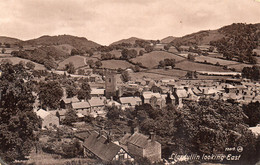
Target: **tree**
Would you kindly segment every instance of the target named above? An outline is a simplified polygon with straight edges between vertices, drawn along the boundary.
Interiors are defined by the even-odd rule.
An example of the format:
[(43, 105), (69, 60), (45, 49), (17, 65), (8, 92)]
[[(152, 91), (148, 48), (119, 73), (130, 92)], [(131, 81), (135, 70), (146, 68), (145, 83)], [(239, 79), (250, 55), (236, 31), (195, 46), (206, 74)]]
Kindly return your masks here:
[(102, 66), (102, 62), (100, 61), (96, 61), (95, 64), (96, 67), (99, 68)]
[(127, 82), (131, 80), (131, 78), (128, 72), (127, 71), (123, 71), (121, 74), (121, 78), (123, 82)]
[(78, 75), (85, 75), (85, 70), (81, 69), (78, 70)]
[(94, 61), (92, 60), (88, 60), (87, 63), (91, 69), (92, 68), (94, 67)]
[(3, 47), (1, 51), (3, 55), (6, 51), (5, 47), (4, 49)]
[(106, 113), (107, 118), (113, 121), (117, 119), (119, 119), (120, 113), (120, 109), (119, 109), (115, 106), (111, 106), (113, 107), (106, 107), (107, 109), (107, 115)]
[(59, 104), (61, 99), (63, 95), (63, 90), (60, 85), (57, 81), (49, 81), (45, 82), (41, 81), (39, 84), (39, 99), (41, 103), (42, 106), (46, 108), (56, 109), (58, 108), (60, 104)]
[(121, 53), (122, 56), (120, 56), (124, 59), (126, 59), (135, 58), (137, 55), (137, 51), (134, 49), (129, 49), (131, 50), (125, 49), (123, 49)]
[(193, 61), (195, 60), (195, 58), (192, 54), (188, 54), (188, 60)]
[(247, 125), (248, 123), (250, 127), (253, 127), (260, 123), (260, 103), (258, 102), (254, 102), (256, 103), (250, 103), (247, 105), (243, 105), (243, 108), (244, 112), (248, 117), (248, 119), (246, 121)]
[(20, 65), (2, 64), (0, 67), (2, 74), (0, 81), (1, 85), (0, 89), (1, 93), (0, 106), (0, 126), (1, 130), (0, 139), (0, 157), (7, 162), (10, 162), (16, 159), (21, 159), (30, 154), (31, 149), (37, 141), (37, 136), (34, 132), (38, 130), (40, 125), (40, 121), (36, 115), (33, 111), (33, 104), (35, 100), (34, 96), (32, 94), (32, 87), (29, 78), (26, 83), (23, 78), (30, 77), (28, 73), (26, 73), (24, 67)]
[(81, 85), (81, 88), (78, 92), (78, 99), (81, 100), (87, 100), (91, 99), (91, 94), (90, 96), (91, 90), (91, 89), (88, 83), (89, 82), (84, 81)]
[(75, 68), (73, 63), (72, 62), (68, 62), (70, 63), (65, 65), (65, 70), (70, 74), (74, 74), (75, 72)]
[(76, 55), (80, 55), (80, 51), (74, 48), (71, 50), (71, 56)]
[(148, 45), (145, 47), (145, 51), (148, 53), (153, 51), (153, 46)]
[(29, 61), (26, 63), (26, 68), (27, 66), (30, 70), (34, 70), (35, 66), (35, 64), (33, 62)]
[(61, 122), (67, 125), (73, 126), (72, 125), (72, 123), (76, 122), (78, 118), (77, 115), (76, 111), (72, 109), (68, 109), (70, 110), (67, 110), (66, 114), (65, 112), (65, 117), (63, 121)]
[(66, 85), (66, 90), (67, 98), (69, 98), (73, 97), (77, 95), (77, 90), (75, 86), (73, 85)]
[(44, 61), (44, 66), (49, 70), (54, 69), (58, 66), (57, 65), (53, 60), (49, 59), (49, 60)]

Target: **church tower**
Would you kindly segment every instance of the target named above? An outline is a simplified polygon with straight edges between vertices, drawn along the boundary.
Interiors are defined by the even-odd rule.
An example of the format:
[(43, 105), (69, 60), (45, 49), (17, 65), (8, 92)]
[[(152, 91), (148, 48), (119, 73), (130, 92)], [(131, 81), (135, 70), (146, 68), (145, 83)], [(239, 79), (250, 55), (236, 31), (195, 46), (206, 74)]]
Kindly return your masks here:
[(112, 71), (106, 71), (105, 78), (105, 92), (106, 98), (110, 98), (111, 97), (116, 96), (117, 92), (117, 85), (116, 72)]

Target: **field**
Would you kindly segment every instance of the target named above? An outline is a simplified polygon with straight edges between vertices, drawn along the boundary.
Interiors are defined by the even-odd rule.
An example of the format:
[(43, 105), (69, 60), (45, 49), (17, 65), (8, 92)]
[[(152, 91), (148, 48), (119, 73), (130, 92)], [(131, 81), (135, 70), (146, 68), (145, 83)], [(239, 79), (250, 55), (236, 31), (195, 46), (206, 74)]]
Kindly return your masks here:
[(116, 69), (120, 68), (124, 69), (128, 68), (132, 66), (135, 66), (126, 61), (120, 60), (104, 60), (106, 61), (102, 61), (102, 66), (100, 67), (105, 68)]
[(221, 67), (205, 64), (197, 63), (189, 61), (182, 61), (184, 62), (178, 63), (175, 65), (175, 68), (178, 68), (182, 70), (197, 71), (214, 71), (216, 72), (221, 71), (219, 72), (223, 71), (227, 72), (229, 70), (225, 70)]
[[(17, 57), (7, 57), (1, 58), (1, 57), (0, 55), (0, 60), (9, 59), (13, 64), (17, 64), (21, 61), (24, 61), (25, 63), (25, 64), (29, 61), (31, 60), (29, 60)], [(45, 70), (46, 69), (43, 65), (30, 61), (35, 64), (35, 70)]]
[(207, 61), (208, 63), (215, 64), (218, 62), (220, 65), (228, 65), (226, 66), (233, 65), (241, 64), (235, 61), (225, 60), (217, 58), (210, 57), (206, 56), (197, 56), (196, 58), (195, 56), (195, 61), (202, 62)]
[(76, 56), (72, 56), (59, 63), (58, 69), (60, 70), (66, 67), (65, 66), (65, 65), (71, 62), (72, 63), (73, 63), (75, 68), (81, 67), (86, 65), (85, 57), (83, 57), (78, 55), (74, 55)]
[(163, 60), (167, 58), (171, 59), (175, 59), (176, 61), (177, 62), (182, 60), (185, 59), (181, 57), (173, 54), (171, 53), (166, 52), (162, 51), (153, 51), (153, 52), (145, 54), (142, 56), (137, 57), (130, 60), (136, 63), (139, 62), (143, 64), (143, 66), (144, 66), (151, 69), (152, 68), (157, 66), (161, 60)]

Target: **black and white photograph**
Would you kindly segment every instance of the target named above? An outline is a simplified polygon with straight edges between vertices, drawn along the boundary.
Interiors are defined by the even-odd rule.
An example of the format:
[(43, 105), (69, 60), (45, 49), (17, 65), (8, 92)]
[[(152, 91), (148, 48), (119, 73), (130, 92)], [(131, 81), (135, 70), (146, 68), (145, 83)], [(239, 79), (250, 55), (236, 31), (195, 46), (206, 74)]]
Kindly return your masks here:
[(260, 0), (0, 0), (0, 165), (260, 165)]

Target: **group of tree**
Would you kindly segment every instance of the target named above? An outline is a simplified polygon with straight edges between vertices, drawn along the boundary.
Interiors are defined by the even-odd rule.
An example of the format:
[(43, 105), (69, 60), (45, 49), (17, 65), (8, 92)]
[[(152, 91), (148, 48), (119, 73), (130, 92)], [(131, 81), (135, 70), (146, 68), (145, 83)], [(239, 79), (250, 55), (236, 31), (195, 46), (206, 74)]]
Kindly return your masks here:
[(131, 80), (131, 77), (128, 71), (123, 71), (121, 74), (121, 79), (123, 82), (127, 82)]
[[(129, 111), (128, 118), (133, 120), (136, 118), (142, 133), (148, 134), (152, 131), (156, 133), (157, 139), (162, 145), (162, 158), (169, 158), (172, 153), (183, 154), (192, 153), (196, 153), (200, 155), (205, 154), (214, 154), (221, 153), (226, 154), (227, 152), (223, 149), (228, 146), (242, 146), (244, 150), (239, 161), (242, 165), (244, 163), (253, 164), (260, 160), (260, 152), (257, 147), (260, 145), (260, 141), (253, 134), (248, 128), (246, 123), (247, 117), (243, 111), (242, 108), (234, 104), (227, 103), (220, 100), (202, 99), (198, 102), (185, 102), (183, 109), (176, 109), (173, 105), (169, 104), (164, 108), (161, 109), (155, 108), (148, 104), (137, 106), (134, 111)], [(130, 124), (133, 125), (134, 121)]]
[(101, 56), (101, 60), (108, 60), (115, 59), (115, 55), (112, 55), (112, 54), (108, 52), (109, 53), (102, 54)]
[[(1, 64), (0, 69), (2, 72), (0, 79), (1, 86), (0, 89), (1, 93), (0, 106), (0, 125), (1, 129), (0, 138), (0, 155), (1, 159), (7, 162), (11, 162), (17, 159), (23, 159), (28, 156), (32, 148), (37, 142), (37, 136), (35, 133), (40, 127), (41, 122), (34, 112), (33, 109), (33, 105), (35, 98), (32, 94), (33, 87), (31, 82), (29, 73), (27, 73), (23, 65), (18, 64), (14, 65), (8, 64)], [(28, 81), (23, 81), (26, 79)]]
[(255, 65), (256, 66), (250, 67), (244, 67), (242, 71), (242, 77), (254, 80), (256, 80), (256, 81), (260, 79), (260, 67)]
[(136, 50), (134, 49), (129, 49), (131, 50), (125, 49), (123, 49), (121, 53), (121, 58), (123, 59), (127, 59), (125, 60), (137, 57), (138, 54)]
[(70, 74), (74, 74), (76, 71), (73, 63), (71, 62), (69, 62), (69, 63), (65, 65), (65, 70)]
[(175, 67), (175, 63), (176, 63), (175, 59), (169, 59), (167, 58), (165, 59), (161, 61), (160, 61), (158, 66), (163, 68), (163, 67), (167, 66), (171, 66), (173, 69)]
[(223, 38), (219, 40), (210, 42), (211, 45), (217, 47), (218, 52), (222, 53), (225, 58), (231, 61), (234, 57), (237, 58), (239, 62), (247, 62), (251, 64), (256, 64), (257, 61), (255, 57), (253, 56), (257, 55), (253, 53), (253, 49), (255, 49), (258, 45), (258, 39), (260, 35), (260, 33), (258, 29), (257, 31), (257, 26), (252, 24), (247, 24), (240, 23), (236, 24), (232, 24), (232, 25), (221, 28), (219, 31), (227, 35)]
[(195, 71), (187, 71), (186, 75), (185, 76), (186, 78), (191, 79), (198, 78), (198, 73)]
[(91, 68), (100, 68), (102, 66), (102, 62), (99, 60), (95, 62), (91, 59), (87, 61), (87, 65)]

